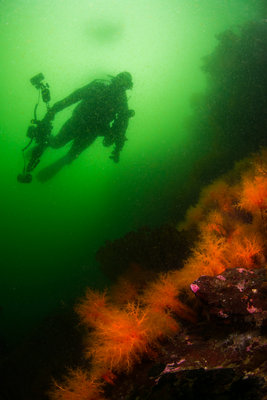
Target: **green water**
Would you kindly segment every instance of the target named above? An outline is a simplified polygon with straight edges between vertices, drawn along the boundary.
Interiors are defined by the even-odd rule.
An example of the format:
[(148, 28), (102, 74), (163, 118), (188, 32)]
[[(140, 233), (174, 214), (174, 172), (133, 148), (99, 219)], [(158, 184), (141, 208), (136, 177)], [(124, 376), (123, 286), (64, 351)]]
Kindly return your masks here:
[[(165, 222), (174, 222), (183, 215), (185, 207), (181, 190), (185, 183), (188, 165), (194, 162), (194, 154), (188, 156), (186, 149), (192, 139), (186, 123), (192, 112), (190, 104), (192, 95), (204, 91), (206, 83), (204, 74), (200, 69), (202, 57), (210, 53), (216, 45), (215, 34), (230, 28), (236, 30), (245, 22), (259, 17), (261, 2), (248, 0), (43, 0), (0, 0), (0, 37), (1, 59), (0, 85), (1, 89), (0, 124), (1, 201), (1, 237), (0, 320), (2, 336), (17, 339), (56, 308), (82, 294), (85, 286), (102, 287), (109, 283), (99, 270), (95, 258), (95, 252), (107, 240), (115, 239), (143, 225), (156, 226)], [(122, 153), (118, 166), (109, 159), (111, 150), (102, 146), (100, 138), (73, 163), (44, 185), (35, 179), (29, 186), (17, 183), (16, 176), (22, 170), (23, 162), (21, 150), (28, 142), (25, 135), (37, 98), (37, 92), (28, 80), (41, 71), (50, 85), (52, 104), (96, 78), (106, 78), (107, 74), (116, 74), (125, 70), (130, 71), (135, 85), (129, 94), (129, 107), (135, 109), (136, 115), (130, 122), (127, 134), (128, 140)], [(35, 172), (65, 154), (69, 146), (59, 150), (47, 150)], [(57, 115), (54, 124), (54, 134), (71, 114), (73, 106)], [(37, 111), (40, 118), (46, 111), (42, 104)]]

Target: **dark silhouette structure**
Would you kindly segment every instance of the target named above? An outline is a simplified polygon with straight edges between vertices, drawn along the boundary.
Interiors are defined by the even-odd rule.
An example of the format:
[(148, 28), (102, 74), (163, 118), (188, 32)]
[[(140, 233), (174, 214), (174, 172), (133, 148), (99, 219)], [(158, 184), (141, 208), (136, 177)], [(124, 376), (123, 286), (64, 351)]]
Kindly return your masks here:
[[(69, 164), (74, 160), (87, 148), (93, 143), (98, 136), (103, 136), (103, 146), (115, 146), (110, 157), (115, 163), (119, 163), (120, 153), (126, 140), (126, 131), (128, 126), (129, 118), (134, 116), (134, 110), (129, 110), (126, 91), (133, 88), (132, 77), (129, 72), (121, 72), (109, 81), (101, 80), (95, 80), (83, 87), (73, 92), (69, 96), (53, 105), (48, 111), (44, 118), (39, 124), (35, 139), (36, 144), (31, 153), (30, 159), (26, 168), (26, 174), (31, 178), (30, 174), (38, 164), (41, 156), (47, 147), (60, 148), (71, 142), (71, 146), (67, 154), (49, 166), (40, 171), (36, 177), (41, 181), (45, 181), (51, 178), (62, 169), (65, 165)], [(77, 102), (80, 102), (75, 108), (70, 119), (67, 120), (55, 137), (50, 134), (52, 129), (51, 122), (57, 113)]]

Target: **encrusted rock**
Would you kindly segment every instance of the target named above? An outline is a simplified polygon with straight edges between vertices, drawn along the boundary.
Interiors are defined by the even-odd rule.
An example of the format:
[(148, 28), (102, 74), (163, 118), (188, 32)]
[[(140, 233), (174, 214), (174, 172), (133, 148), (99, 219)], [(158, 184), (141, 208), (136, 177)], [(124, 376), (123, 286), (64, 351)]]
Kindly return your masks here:
[(259, 326), (266, 323), (267, 319), (267, 284), (266, 268), (262, 268), (254, 270), (249, 270), (242, 268), (227, 269), (221, 274), (214, 277), (210, 276), (202, 276), (191, 284), (191, 289), (201, 301), (203, 305), (210, 315), (217, 317), (228, 322), (233, 320), (237, 321), (242, 320), (255, 323)]

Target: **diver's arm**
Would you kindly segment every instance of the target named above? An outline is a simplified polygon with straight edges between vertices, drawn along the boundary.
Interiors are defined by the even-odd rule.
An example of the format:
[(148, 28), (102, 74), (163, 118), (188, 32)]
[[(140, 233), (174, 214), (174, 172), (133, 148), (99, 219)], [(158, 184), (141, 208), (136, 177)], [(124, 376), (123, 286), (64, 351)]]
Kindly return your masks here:
[(62, 100), (55, 103), (48, 111), (45, 117), (45, 119), (49, 119), (49, 120), (53, 119), (56, 113), (68, 107), (77, 102), (90, 95), (91, 83), (89, 84), (76, 90), (68, 96)]
[(60, 101), (55, 103), (50, 110), (56, 113), (83, 99), (86, 95), (88, 92), (89, 86), (90, 84), (76, 90), (68, 96), (67, 97)]

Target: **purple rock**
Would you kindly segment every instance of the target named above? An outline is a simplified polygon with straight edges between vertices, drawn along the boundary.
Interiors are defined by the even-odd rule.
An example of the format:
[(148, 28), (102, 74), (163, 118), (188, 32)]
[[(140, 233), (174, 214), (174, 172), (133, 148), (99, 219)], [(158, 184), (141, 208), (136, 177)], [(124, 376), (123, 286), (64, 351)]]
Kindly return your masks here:
[(214, 277), (210, 276), (202, 276), (195, 281), (190, 285), (191, 289), (194, 293), (201, 301), (208, 313), (224, 320), (228, 320), (232, 318), (236, 319), (241, 318), (249, 322), (253, 321), (260, 325), (267, 321), (267, 298), (266, 275), (266, 268), (262, 268), (253, 270), (247, 270), (243, 268), (226, 269), (223, 273)]

